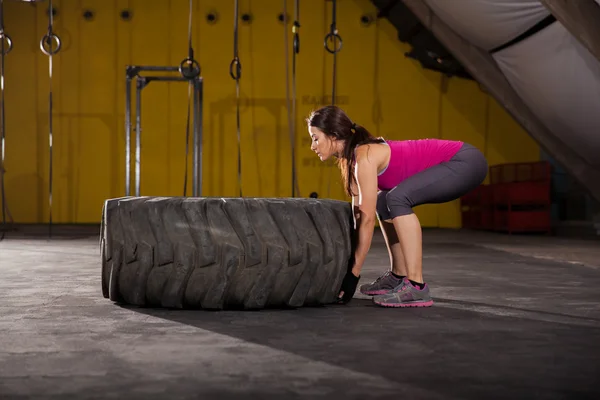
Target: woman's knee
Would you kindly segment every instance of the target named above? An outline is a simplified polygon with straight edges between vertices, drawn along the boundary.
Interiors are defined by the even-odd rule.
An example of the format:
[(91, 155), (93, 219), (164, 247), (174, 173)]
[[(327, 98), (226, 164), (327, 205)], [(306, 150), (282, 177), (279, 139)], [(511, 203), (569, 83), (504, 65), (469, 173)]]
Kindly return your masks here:
[(389, 214), (392, 219), (399, 216), (405, 215), (412, 214), (414, 205), (410, 195), (401, 187), (399, 186), (386, 193), (386, 197), (387, 209), (389, 210)]
[(378, 194), (377, 199), (376, 210), (378, 218), (382, 221), (389, 220), (391, 220), (391, 218), (387, 204), (387, 198), (386, 200), (387, 193), (390, 191), (380, 191)]

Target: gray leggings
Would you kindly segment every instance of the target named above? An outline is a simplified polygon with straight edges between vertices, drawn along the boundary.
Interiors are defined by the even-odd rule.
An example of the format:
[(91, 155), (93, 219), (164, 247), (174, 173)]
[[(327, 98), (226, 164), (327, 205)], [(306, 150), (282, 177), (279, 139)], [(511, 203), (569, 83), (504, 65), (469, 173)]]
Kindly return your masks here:
[(488, 171), (488, 164), (483, 154), (474, 146), (464, 143), (458, 153), (448, 161), (426, 169), (408, 178), (390, 190), (379, 191), (377, 203), (377, 213), (380, 220), (389, 220), (395, 217), (413, 213), (412, 207), (425, 204), (445, 203), (459, 198), (477, 187), (484, 181)]

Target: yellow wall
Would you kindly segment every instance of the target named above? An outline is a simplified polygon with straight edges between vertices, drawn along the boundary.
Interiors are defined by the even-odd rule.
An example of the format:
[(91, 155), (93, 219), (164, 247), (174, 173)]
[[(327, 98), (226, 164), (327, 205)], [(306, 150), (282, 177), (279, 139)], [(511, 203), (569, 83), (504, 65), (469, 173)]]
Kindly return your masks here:
[[(55, 30), (63, 40), (63, 50), (54, 57), (54, 172), (53, 221), (68, 223), (99, 222), (103, 200), (124, 195), (124, 73), (126, 64), (177, 65), (187, 54), (187, 0), (56, 0)], [(370, 128), (374, 134), (396, 139), (435, 137), (465, 140), (484, 150), (491, 164), (539, 159), (539, 147), (508, 115), (473, 82), (454, 78), (447, 80), (435, 72), (423, 70), (418, 63), (403, 56), (409, 47), (398, 42), (395, 29), (385, 20), (364, 28), (359, 19), (364, 12), (377, 12), (368, 0), (338, 1), (338, 29), (345, 43), (338, 57), (338, 102), (355, 121)], [(14, 49), (6, 58), (6, 179), (7, 203), (16, 223), (48, 222), (48, 57), (42, 54), (37, 44), (47, 29), (46, 2), (35, 5), (5, 1), (5, 29), (14, 41)], [(239, 49), (243, 70), (241, 124), (244, 196), (278, 197), (291, 195), (291, 173), (285, 85), (284, 28), (276, 17), (283, 7), (280, 0), (241, 0), (239, 13), (252, 12), (253, 23), (239, 25)], [(203, 196), (237, 196), (237, 137), (235, 121), (235, 83), (228, 74), (233, 51), (233, 1), (205, 0), (195, 2), (194, 45), (204, 79), (204, 173)], [(330, 22), (330, 3), (319, 0), (302, 0), (301, 5), (301, 49), (297, 66), (298, 113), (295, 118), (298, 174), (301, 197), (315, 191), (321, 196), (345, 200), (337, 169), (329, 163), (323, 165), (310, 150), (304, 119), (311, 109), (330, 102), (332, 58), (322, 47)], [(151, 83), (143, 92), (142, 195), (180, 196), (183, 190), (187, 85), (179, 83)], [(416, 208), (423, 226), (459, 227), (460, 217), (457, 201), (447, 204)], [(219, 20), (211, 26), (203, 17), (210, 9), (218, 12)], [(128, 22), (119, 19), (121, 9), (131, 8), (134, 18)], [(88, 8), (95, 12), (94, 21), (86, 21), (81, 15)], [(288, 1), (289, 14), (293, 12), (293, 0)], [(191, 169), (187, 193), (191, 194)]]

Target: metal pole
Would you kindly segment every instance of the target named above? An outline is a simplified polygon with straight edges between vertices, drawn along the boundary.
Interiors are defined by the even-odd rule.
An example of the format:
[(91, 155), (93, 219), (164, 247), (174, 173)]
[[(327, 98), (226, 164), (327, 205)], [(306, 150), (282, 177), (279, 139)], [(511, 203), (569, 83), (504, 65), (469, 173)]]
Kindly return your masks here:
[(167, 66), (144, 66), (134, 65), (129, 67), (136, 70), (140, 72), (145, 71), (151, 71), (170, 72), (177, 72), (179, 71), (179, 67)]
[[(135, 128), (136, 134), (135, 167), (135, 197), (141, 196), (141, 137), (142, 91), (151, 81), (181, 81), (186, 82), (190, 79), (180, 76), (140, 76), (138, 72), (147, 71), (179, 71), (179, 67), (137, 66), (127, 66), (126, 73), (126, 112), (125, 116), (126, 150), (126, 195), (130, 197), (131, 189), (131, 131), (132, 127), (131, 110), (131, 81), (134, 77), (136, 83)], [(194, 89), (193, 100), (193, 176), (193, 196), (202, 196), (202, 107), (203, 85), (201, 77), (194, 77), (193, 82)]]
[(140, 178), (141, 156), (141, 93), (143, 86), (143, 78), (138, 76), (136, 79), (136, 143), (135, 166), (135, 174), (136, 196), (139, 197), (140, 195)]
[(201, 142), (199, 125), (200, 121), (199, 108), (199, 80), (194, 78), (193, 87), (194, 85), (193, 102), (193, 196), (198, 198), (201, 194)]
[(198, 165), (199, 183), (199, 187), (198, 196), (203, 196), (202, 192), (203, 174), (203, 80), (200, 76), (197, 83), (198, 87), (198, 125), (199, 138), (198, 142), (199, 146), (199, 160)]
[(127, 71), (125, 84), (126, 86), (126, 97), (125, 104), (126, 102), (125, 121), (125, 195), (130, 197), (131, 171), (131, 117), (131, 79)]

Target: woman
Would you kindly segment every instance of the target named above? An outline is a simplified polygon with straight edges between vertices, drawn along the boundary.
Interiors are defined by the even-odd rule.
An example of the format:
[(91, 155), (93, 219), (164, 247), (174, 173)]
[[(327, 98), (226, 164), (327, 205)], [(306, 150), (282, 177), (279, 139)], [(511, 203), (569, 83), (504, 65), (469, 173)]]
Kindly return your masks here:
[(422, 239), (420, 223), (412, 208), (419, 205), (452, 201), (471, 191), (483, 182), (487, 174), (488, 164), (483, 154), (475, 147), (460, 141), (429, 139), (396, 141), (373, 137), (365, 128), (356, 124), (337, 106), (326, 106), (314, 111), (307, 119), (312, 149), (323, 162), (332, 157), (337, 158), (346, 192), (351, 196), (357, 242), (351, 269), (344, 278), (339, 295), (339, 302), (346, 303), (352, 298), (359, 280), (362, 267), (371, 244), (376, 218), (379, 220), (390, 256), (391, 268), (373, 282), (360, 287), (360, 293), (373, 296), (374, 304), (390, 307), (427, 307), (433, 305), (428, 286), (422, 277)]

